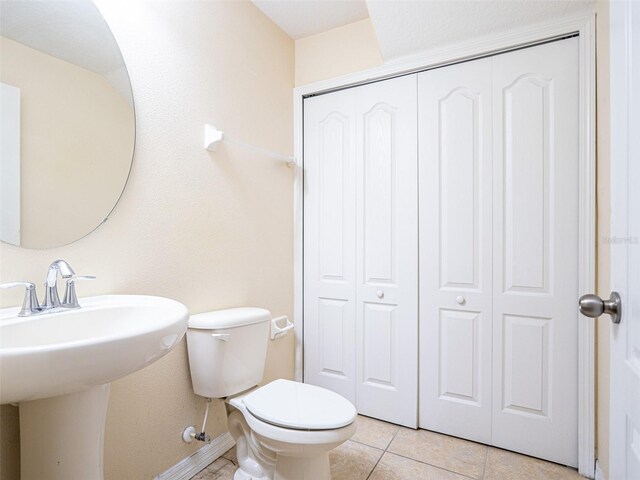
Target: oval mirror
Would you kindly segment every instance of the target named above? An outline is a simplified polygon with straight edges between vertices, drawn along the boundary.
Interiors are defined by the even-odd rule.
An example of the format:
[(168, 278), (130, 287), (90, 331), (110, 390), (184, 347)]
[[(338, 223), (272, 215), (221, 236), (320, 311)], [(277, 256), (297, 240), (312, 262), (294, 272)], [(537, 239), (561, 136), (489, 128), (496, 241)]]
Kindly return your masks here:
[(128, 178), (133, 156), (135, 132), (135, 117), (129, 77), (119, 48), (107, 24), (95, 5), (89, 0), (53, 1), (0, 1), (0, 240), (27, 248), (51, 248), (68, 244), (85, 236), (105, 221), (119, 199)]

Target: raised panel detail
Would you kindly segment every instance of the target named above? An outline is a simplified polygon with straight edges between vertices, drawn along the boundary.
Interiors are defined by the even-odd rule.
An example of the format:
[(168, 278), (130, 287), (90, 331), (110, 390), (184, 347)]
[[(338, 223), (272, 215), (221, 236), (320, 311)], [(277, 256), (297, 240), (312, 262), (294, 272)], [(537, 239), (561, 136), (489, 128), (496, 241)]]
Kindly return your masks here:
[(439, 101), (439, 137), (440, 202), (440, 287), (478, 289), (479, 255), (478, 215), (480, 189), (478, 183), (479, 146), (481, 139), (479, 116), (479, 95), (464, 88), (456, 88)]
[(349, 349), (353, 347), (344, 344), (345, 335), (345, 331), (348, 327), (347, 322), (349, 322), (347, 306), (348, 300), (337, 299), (319, 298), (318, 319), (319, 333), (318, 337), (320, 344), (318, 349), (320, 356), (320, 375), (327, 375), (345, 377), (345, 372), (344, 355), (345, 347)]
[(364, 150), (363, 169), (364, 178), (363, 207), (364, 248), (362, 254), (364, 258), (364, 282), (392, 284), (396, 281), (395, 225), (396, 141), (396, 109), (384, 103), (378, 103), (371, 110), (364, 114)]
[(504, 112), (504, 207), (504, 292), (549, 293), (552, 263), (550, 246), (551, 224), (551, 203), (553, 160), (553, 121), (552, 82), (534, 75), (523, 75), (503, 90)]
[(502, 399), (503, 411), (518, 414), (542, 416), (548, 416), (549, 409), (550, 383), (550, 361), (551, 319), (541, 317), (510, 315), (503, 315), (503, 326), (502, 364), (504, 369), (502, 387)]
[(345, 202), (345, 188), (350, 188), (345, 183), (345, 177), (349, 159), (348, 118), (336, 112), (332, 112), (319, 123), (319, 150), (318, 154), (319, 182), (319, 239), (318, 243), (319, 257), (319, 270), (320, 278), (324, 280), (344, 280), (345, 270), (345, 218), (344, 214)]
[(442, 309), (439, 313), (439, 330), (440, 334), (439, 345), (439, 397), (443, 399), (473, 404), (477, 405), (479, 397), (479, 378), (480, 364), (479, 332), (481, 317), (481, 312), (446, 310)]
[(363, 322), (363, 383), (379, 387), (395, 389), (395, 362), (396, 354), (395, 350), (396, 320), (396, 305), (369, 303), (364, 303)]

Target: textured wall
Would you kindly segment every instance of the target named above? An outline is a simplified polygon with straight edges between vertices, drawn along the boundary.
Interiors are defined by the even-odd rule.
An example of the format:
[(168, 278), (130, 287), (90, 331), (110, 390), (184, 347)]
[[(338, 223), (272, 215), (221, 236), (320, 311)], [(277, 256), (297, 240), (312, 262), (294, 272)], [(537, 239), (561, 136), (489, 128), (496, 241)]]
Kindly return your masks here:
[[(149, 294), (171, 297), (186, 304), (192, 313), (241, 305), (268, 307), (275, 315), (292, 313), (292, 172), (284, 164), (227, 144), (213, 154), (202, 149), (203, 124), (208, 121), (240, 139), (272, 150), (290, 154), (292, 149), (291, 91), (294, 79), (294, 43), (249, 1), (122, 1), (102, 0), (98, 3), (115, 35), (129, 69), (135, 100), (137, 123), (136, 150), (131, 177), (122, 198), (109, 220), (91, 235), (67, 247), (38, 251), (0, 245), (0, 281), (26, 279), (42, 283), (48, 264), (56, 258), (66, 258), (79, 274), (97, 274), (98, 280), (78, 286), (80, 296), (111, 293)], [(112, 384), (105, 444), (106, 480), (149, 480), (201, 446), (184, 444), (180, 438), (184, 426), (202, 422), (204, 401), (192, 393), (184, 340), (174, 351), (150, 367)], [(266, 378), (293, 377), (293, 335), (270, 344)], [(15, 472), (6, 471), (15, 459), (15, 449), (3, 447), (15, 439), (15, 407), (2, 408), (2, 457), (2, 479), (14, 479)], [(214, 435), (227, 430), (223, 406), (218, 400), (215, 404), (207, 429)], [(2, 305), (15, 305), (21, 301), (21, 292), (2, 292)]]
[(300, 39), (295, 41), (295, 80), (296, 86), (303, 85), (378, 66), (383, 63), (371, 21), (367, 19), (333, 29), (325, 32)]

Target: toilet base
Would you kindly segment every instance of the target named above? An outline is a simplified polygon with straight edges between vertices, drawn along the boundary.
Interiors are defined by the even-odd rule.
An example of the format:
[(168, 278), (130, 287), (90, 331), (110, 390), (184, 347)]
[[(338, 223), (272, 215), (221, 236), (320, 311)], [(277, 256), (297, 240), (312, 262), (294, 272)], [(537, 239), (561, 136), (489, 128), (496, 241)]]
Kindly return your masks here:
[(239, 467), (234, 476), (234, 480), (270, 480), (274, 479), (275, 466), (276, 462), (276, 455), (262, 446), (255, 438), (245, 419), (241, 412), (235, 409), (231, 409), (228, 414), (228, 427), (230, 432), (236, 443), (236, 454), (238, 461)]
[(266, 437), (255, 432), (249, 426), (243, 412), (227, 404), (228, 420), (228, 428), (236, 443), (236, 451), (239, 467), (234, 476), (234, 480), (331, 480), (329, 457), (329, 451), (341, 444), (355, 433), (355, 423), (341, 430), (338, 436), (334, 441), (321, 443), (289, 442)]

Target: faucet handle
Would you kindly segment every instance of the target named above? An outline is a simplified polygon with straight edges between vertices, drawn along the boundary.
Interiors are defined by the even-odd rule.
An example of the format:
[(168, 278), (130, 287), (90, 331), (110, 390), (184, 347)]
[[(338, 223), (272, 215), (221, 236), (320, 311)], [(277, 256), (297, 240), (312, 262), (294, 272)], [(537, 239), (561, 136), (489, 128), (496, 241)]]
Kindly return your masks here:
[(66, 285), (65, 295), (63, 301), (62, 306), (66, 308), (80, 308), (78, 301), (76, 292), (75, 287), (75, 282), (78, 281), (94, 280), (96, 277), (94, 276), (86, 275), (84, 276), (73, 276), (67, 280)]
[(23, 281), (15, 281), (17, 282), (12, 282), (0, 284), (0, 288), (5, 289), (13, 288), (22, 286), (27, 288), (27, 289), (31, 288), (35, 288), (35, 284), (31, 282)]
[(18, 315), (21, 317), (32, 315), (40, 310), (40, 306), (37, 297), (35, 286), (35, 284), (31, 282), (21, 281), (12, 282), (0, 284), (0, 288), (5, 289), (17, 287), (25, 287), (26, 289), (21, 310)]

